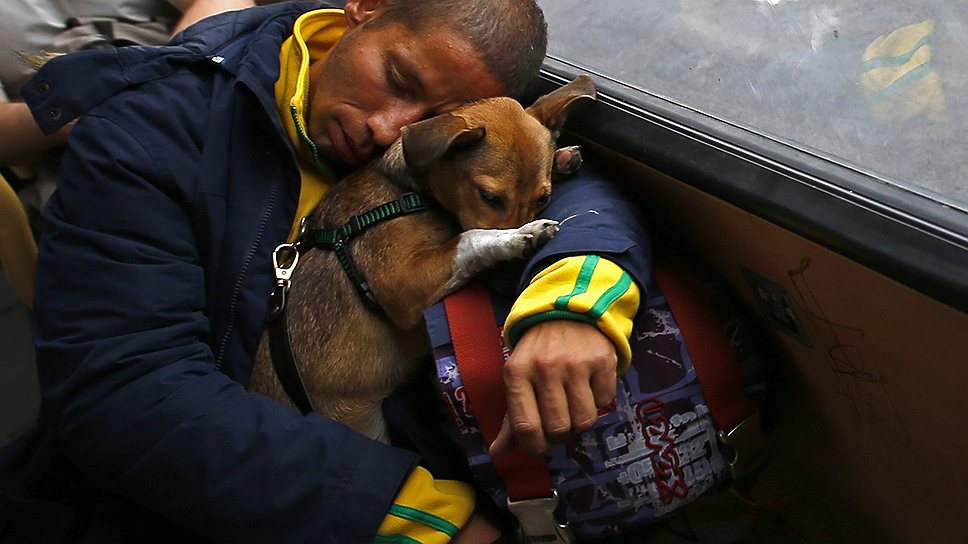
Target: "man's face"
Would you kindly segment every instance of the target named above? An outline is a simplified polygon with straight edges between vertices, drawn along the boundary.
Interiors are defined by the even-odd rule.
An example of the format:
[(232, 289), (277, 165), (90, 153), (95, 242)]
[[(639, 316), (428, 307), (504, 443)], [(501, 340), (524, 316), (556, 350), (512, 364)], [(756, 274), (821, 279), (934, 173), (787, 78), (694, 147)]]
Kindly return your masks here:
[(326, 58), (316, 61), (311, 68), (308, 120), (308, 134), (318, 147), (324, 159), (334, 167), (358, 167), (381, 152), (398, 137), (403, 126), (452, 109), (470, 100), (505, 94), (504, 86), (485, 67), (469, 44), (452, 32), (435, 29), (431, 32), (417, 34), (402, 24), (394, 23), (374, 27), (349, 18), (350, 27)]

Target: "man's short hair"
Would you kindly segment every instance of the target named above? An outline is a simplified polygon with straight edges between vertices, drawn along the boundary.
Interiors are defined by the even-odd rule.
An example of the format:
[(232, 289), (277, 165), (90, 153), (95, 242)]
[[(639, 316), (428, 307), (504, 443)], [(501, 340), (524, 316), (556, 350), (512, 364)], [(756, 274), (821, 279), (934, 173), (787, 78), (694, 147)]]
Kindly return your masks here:
[(466, 38), (470, 45), (477, 51), (486, 67), (504, 84), (509, 95), (517, 97), (524, 93), (540, 69), (547, 47), (547, 26), (542, 12), (535, 0), (388, 0), (377, 24), (400, 22), (415, 32), (424, 32), (437, 28), (447, 28)]

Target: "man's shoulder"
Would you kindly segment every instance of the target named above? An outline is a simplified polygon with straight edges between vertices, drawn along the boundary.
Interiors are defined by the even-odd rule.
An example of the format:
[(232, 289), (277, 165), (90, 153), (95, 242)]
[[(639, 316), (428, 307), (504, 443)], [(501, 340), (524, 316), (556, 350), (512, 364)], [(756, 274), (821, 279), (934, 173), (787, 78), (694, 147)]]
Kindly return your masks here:
[(204, 94), (213, 90), (216, 81), (234, 79), (244, 72), (248, 83), (256, 93), (270, 96), (277, 73), (272, 73), (272, 66), (278, 63), (279, 46), (291, 32), (292, 24), (298, 15), (319, 4), (294, 3), (281, 6), (272, 5), (218, 14), (191, 27), (163, 46), (136, 46), (78, 52), (53, 59), (23, 88), (23, 95), (33, 111), (38, 123), (45, 132), (53, 132), (71, 120), (86, 114), (118, 109), (100, 107), (117, 100), (136, 100), (141, 106), (150, 108), (155, 102), (187, 104), (191, 112), (205, 105)]

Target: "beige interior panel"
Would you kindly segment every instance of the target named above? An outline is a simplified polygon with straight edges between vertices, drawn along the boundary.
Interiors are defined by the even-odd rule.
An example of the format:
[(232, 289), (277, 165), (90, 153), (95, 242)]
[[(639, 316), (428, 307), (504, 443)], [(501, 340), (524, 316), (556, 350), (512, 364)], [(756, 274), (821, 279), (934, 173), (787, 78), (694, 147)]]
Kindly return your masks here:
[[(968, 532), (968, 388), (968, 315), (790, 232), (676, 180), (624, 159), (617, 159), (651, 218), (660, 226), (655, 236), (673, 236), (705, 257), (730, 282), (778, 340), (787, 357), (780, 364), (784, 382), (779, 424), (774, 436), (775, 458), (754, 491), (762, 507), (779, 514), (805, 542), (966, 542)], [(768, 324), (743, 268), (782, 288), (807, 341)]]

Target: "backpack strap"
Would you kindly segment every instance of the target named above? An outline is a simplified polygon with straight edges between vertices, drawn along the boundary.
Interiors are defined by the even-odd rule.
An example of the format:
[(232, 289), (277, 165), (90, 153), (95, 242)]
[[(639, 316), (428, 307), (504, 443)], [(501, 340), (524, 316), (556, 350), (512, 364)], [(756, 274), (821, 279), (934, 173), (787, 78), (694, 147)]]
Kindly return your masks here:
[[(489, 292), (479, 285), (472, 284), (445, 298), (444, 304), (455, 356), (459, 362), (459, 367), (465, 393), (487, 443), (493, 443), (502, 425), (507, 408), (503, 377), (503, 344), (500, 331), (497, 327)], [(507, 454), (493, 458), (494, 466), (504, 483), (508, 498), (508, 508), (519, 521), (525, 542), (571, 542), (570, 535), (564, 527), (553, 520), (558, 501), (544, 457), (528, 455), (518, 447)]]
[(701, 390), (719, 433), (719, 438), (734, 453), (730, 466), (730, 475), (735, 482), (742, 482), (761, 466), (768, 456), (767, 440), (761, 429), (760, 413), (746, 395), (739, 362), (724, 332), (723, 322), (708, 294), (708, 289), (696, 274), (680, 262), (666, 261), (654, 267), (653, 277), (660, 288), (684, 338), (699, 380)]

